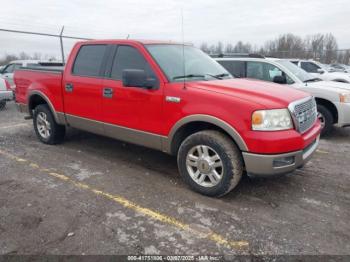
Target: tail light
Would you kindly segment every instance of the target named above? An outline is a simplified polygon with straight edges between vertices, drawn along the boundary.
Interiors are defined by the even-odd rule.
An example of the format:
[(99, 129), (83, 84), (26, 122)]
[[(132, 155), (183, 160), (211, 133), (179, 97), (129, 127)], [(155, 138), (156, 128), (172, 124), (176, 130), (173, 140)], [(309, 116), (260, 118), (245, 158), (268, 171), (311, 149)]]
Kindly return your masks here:
[(6, 87), (8, 91), (12, 91), (12, 89), (10, 84), (5, 78), (5, 81)]

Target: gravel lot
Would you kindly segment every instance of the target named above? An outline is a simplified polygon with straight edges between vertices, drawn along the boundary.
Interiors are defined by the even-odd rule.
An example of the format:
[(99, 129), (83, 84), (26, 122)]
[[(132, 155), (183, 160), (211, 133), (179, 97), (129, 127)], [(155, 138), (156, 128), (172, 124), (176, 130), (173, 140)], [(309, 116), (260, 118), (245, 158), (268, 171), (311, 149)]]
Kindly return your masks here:
[(208, 198), (193, 192), (181, 181), (177, 170), (176, 159), (160, 152), (75, 130), (69, 130), (64, 144), (56, 146), (47, 146), (37, 140), (32, 127), (32, 122), (24, 120), (22, 115), (16, 111), (14, 103), (10, 103), (5, 110), (0, 112), (0, 254), (192, 254), (230, 255), (239, 254), (331, 254), (350, 255), (350, 129), (336, 129), (330, 137), (323, 139), (315, 156), (303, 169), (289, 175), (271, 178), (244, 178), (236, 190), (221, 199)]

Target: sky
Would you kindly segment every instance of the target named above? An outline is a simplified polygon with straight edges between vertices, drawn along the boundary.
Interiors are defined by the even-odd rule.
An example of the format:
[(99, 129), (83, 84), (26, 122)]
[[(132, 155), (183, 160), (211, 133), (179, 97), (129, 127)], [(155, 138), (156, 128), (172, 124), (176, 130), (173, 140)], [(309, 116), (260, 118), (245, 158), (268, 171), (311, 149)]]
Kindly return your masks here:
[[(129, 35), (130, 39), (149, 39), (182, 41), (182, 13), (184, 37), (185, 42), (191, 42), (198, 46), (203, 42), (213, 44), (219, 42), (235, 44), (239, 40), (259, 46), (285, 33), (291, 33), (303, 36), (318, 33), (331, 33), (337, 38), (339, 48), (350, 48), (350, 0), (211, 0), (97, 0), (10, 0), (0, 0), (0, 28), (58, 34), (62, 26), (66, 27), (63, 34), (98, 39), (125, 38)], [(22, 51), (32, 54), (36, 52), (59, 57), (60, 51), (59, 39), (54, 38), (0, 32), (0, 57), (6, 54), (17, 54)], [(68, 53), (76, 40), (64, 40), (65, 53)]]

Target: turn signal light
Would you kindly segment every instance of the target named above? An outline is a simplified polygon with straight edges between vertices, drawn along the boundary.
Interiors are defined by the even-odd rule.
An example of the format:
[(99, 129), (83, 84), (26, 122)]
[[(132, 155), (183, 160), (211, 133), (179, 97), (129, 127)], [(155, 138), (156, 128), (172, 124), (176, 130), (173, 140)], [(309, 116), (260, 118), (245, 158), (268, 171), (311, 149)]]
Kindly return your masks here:
[(261, 125), (263, 122), (263, 116), (262, 112), (257, 111), (253, 113), (252, 118), (252, 124), (255, 125)]

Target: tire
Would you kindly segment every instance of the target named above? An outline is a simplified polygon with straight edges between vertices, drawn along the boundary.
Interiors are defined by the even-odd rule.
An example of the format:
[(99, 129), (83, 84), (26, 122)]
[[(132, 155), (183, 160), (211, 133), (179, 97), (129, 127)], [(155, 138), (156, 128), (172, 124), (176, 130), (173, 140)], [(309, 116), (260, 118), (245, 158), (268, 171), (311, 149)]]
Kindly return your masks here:
[[(34, 129), (37, 136), (40, 141), (46, 144), (54, 145), (60, 143), (64, 140), (65, 132), (65, 126), (57, 124), (51, 111), (47, 104), (41, 104), (36, 107), (34, 111), (33, 119)], [(49, 130), (49, 132), (46, 131)]]
[(331, 112), (324, 106), (319, 104), (318, 106), (317, 104), (318, 117), (321, 122), (322, 128), (321, 132), (321, 136), (324, 136), (329, 135), (333, 128), (334, 120), (334, 118)]
[(0, 110), (4, 110), (6, 106), (6, 101), (5, 100), (1, 100), (0, 103)]
[[(207, 196), (218, 197), (225, 195), (237, 186), (242, 176), (244, 167), (241, 153), (230, 137), (218, 131), (210, 130), (206, 130), (191, 135), (183, 141), (179, 149), (177, 158), (179, 171), (184, 181), (195, 191)], [(214, 168), (220, 178), (212, 173)], [(216, 160), (218, 156), (220, 160)], [(213, 159), (216, 159), (213, 164)], [(203, 176), (205, 177), (203, 181)]]

